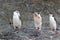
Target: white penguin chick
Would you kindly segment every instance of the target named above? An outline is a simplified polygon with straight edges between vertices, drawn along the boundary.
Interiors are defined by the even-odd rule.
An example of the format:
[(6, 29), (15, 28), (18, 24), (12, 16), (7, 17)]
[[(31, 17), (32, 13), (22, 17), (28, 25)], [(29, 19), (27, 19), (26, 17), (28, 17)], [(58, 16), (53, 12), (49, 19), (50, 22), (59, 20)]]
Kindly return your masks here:
[(52, 31), (56, 31), (57, 25), (55, 20), (52, 14), (49, 14), (49, 20), (50, 26)]
[(34, 18), (34, 24), (36, 28), (36, 29), (41, 30), (42, 23), (42, 19), (41, 15), (36, 12), (33, 14)]
[(21, 27), (21, 19), (18, 18), (20, 17), (19, 10), (18, 12), (17, 10), (13, 12), (13, 25), (14, 29), (18, 28), (19, 30)]

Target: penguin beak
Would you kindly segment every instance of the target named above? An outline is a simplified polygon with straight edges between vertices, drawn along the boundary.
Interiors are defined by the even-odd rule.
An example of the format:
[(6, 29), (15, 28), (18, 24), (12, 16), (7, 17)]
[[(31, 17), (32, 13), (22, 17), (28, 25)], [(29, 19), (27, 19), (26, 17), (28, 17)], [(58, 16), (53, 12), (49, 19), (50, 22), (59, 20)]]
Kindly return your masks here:
[(37, 16), (37, 14), (34, 15)]

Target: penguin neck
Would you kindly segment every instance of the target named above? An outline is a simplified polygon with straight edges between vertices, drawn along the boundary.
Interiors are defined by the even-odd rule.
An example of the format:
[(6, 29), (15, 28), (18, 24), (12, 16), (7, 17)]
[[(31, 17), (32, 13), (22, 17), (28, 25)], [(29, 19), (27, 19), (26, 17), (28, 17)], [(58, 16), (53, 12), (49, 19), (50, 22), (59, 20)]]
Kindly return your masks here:
[(13, 15), (13, 17), (19, 18), (19, 16), (17, 15)]

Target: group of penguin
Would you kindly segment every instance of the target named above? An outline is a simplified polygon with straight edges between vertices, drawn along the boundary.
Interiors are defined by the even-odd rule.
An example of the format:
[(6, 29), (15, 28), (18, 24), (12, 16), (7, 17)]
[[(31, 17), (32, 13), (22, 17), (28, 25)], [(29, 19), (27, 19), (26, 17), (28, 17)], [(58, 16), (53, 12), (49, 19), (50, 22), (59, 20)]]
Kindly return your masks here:
[[(17, 29), (21, 29), (22, 23), (20, 18), (18, 18), (22, 16), (20, 15), (19, 10), (18, 12), (17, 10), (13, 12), (13, 25), (14, 29), (19, 28)], [(37, 30), (41, 30), (42, 24), (42, 17), (38, 12), (34, 12), (33, 17), (35, 27)], [(49, 25), (52, 31), (56, 31), (57, 26), (56, 21), (53, 16), (53, 14), (49, 14)]]

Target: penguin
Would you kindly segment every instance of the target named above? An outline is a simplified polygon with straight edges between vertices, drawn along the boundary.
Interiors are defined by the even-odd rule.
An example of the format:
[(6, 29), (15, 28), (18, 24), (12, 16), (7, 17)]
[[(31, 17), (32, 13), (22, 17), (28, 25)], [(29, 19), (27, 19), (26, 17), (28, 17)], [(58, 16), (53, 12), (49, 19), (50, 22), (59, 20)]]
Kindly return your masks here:
[(53, 14), (49, 14), (49, 25), (52, 31), (56, 31), (57, 28), (57, 24), (55, 18), (54, 19)]
[(19, 11), (17, 11), (17, 10), (13, 12), (13, 28), (16, 29), (20, 29), (21, 27), (21, 19), (18, 17), (21, 17)]
[(42, 24), (42, 19), (41, 15), (37, 12), (36, 11), (33, 15), (34, 21), (35, 28), (38, 30), (41, 30)]

